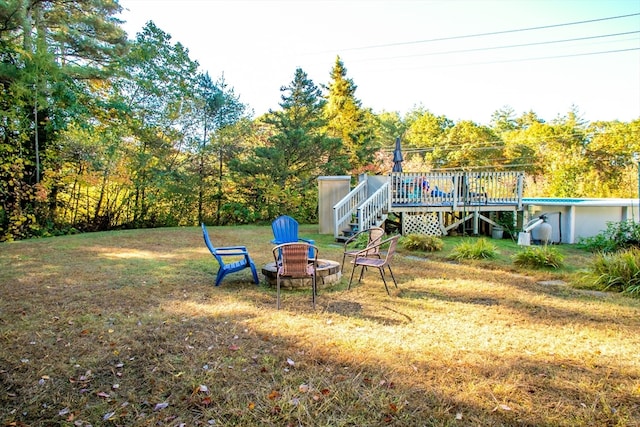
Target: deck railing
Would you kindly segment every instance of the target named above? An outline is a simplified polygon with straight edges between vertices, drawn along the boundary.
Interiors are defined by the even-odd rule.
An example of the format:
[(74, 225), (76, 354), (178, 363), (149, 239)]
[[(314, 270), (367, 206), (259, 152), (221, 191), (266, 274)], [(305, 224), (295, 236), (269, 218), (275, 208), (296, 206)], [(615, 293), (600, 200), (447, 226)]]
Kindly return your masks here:
[(392, 206), (404, 205), (409, 206), (465, 206), (490, 205), (513, 205), (521, 208), (524, 178), (524, 173), (517, 171), (496, 172), (443, 172), (415, 173), (392, 173), (390, 177), (391, 187), (391, 202)]
[[(351, 224), (357, 224), (357, 230), (365, 230), (382, 222), (394, 208), (405, 210), (405, 208), (417, 207), (421, 209), (432, 207), (441, 211), (445, 209), (460, 210), (470, 206), (478, 210), (490, 210), (491, 206), (496, 206), (498, 210), (502, 210), (515, 208), (521, 211), (524, 180), (524, 172), (433, 172), (419, 173), (392, 173), (386, 183), (367, 198), (369, 190), (366, 179), (361, 182), (333, 207), (334, 235), (336, 239), (345, 231), (353, 231)], [(487, 205), (487, 208), (478, 207)]]

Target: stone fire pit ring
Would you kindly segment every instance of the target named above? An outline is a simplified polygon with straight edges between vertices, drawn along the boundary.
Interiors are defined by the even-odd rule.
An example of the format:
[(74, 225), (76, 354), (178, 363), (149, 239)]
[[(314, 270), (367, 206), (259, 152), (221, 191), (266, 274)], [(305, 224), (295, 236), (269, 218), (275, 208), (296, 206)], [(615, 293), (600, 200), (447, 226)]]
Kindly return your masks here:
[[(317, 288), (320, 289), (326, 288), (338, 282), (341, 277), (341, 267), (339, 263), (335, 261), (324, 259), (318, 259), (317, 274)], [(311, 278), (289, 278), (283, 277), (281, 280), (281, 288), (286, 289), (299, 289), (311, 287)], [(262, 272), (271, 286), (276, 286), (277, 278), (277, 271), (275, 261), (262, 266)]]

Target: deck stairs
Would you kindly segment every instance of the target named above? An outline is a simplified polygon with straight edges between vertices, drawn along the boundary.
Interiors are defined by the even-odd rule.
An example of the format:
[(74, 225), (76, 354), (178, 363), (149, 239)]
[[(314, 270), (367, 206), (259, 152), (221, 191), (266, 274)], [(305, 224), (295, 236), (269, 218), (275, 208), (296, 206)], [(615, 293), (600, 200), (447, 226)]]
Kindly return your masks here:
[(381, 226), (388, 217), (390, 202), (389, 182), (377, 183), (365, 178), (355, 187), (341, 200), (333, 207), (334, 223), (334, 238), (338, 241), (344, 241), (359, 231), (368, 229), (375, 226)]

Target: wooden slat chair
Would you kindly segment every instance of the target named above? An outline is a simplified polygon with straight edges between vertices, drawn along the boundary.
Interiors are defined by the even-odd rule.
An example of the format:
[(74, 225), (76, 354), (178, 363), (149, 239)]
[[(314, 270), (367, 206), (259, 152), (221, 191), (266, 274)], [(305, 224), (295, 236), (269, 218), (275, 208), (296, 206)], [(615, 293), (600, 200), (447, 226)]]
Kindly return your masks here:
[[(285, 277), (290, 278), (311, 278), (312, 286), (312, 302), (314, 310), (315, 308), (315, 298), (317, 294), (316, 275), (318, 248), (305, 242), (296, 242), (294, 243), (284, 243), (273, 248), (273, 254), (276, 265), (277, 273), (277, 309), (280, 309), (280, 300), (281, 278)], [(309, 253), (314, 254), (312, 258), (309, 257)]]
[(371, 227), (370, 229), (359, 232), (355, 234), (345, 241), (344, 246), (343, 258), (341, 268), (344, 272), (344, 264), (347, 257), (354, 258), (362, 249), (353, 248), (354, 244), (359, 238), (363, 234), (367, 233), (368, 235), (366, 246), (373, 246), (373, 250), (366, 256), (371, 257), (379, 257), (379, 247), (374, 245), (382, 241), (386, 230), (380, 227)]
[[(361, 281), (366, 267), (370, 267), (377, 268), (379, 271), (383, 280), (387, 294), (390, 295), (385, 276), (385, 267), (388, 268), (390, 274), (393, 280), (395, 287), (398, 288), (397, 283), (390, 266), (391, 261), (395, 252), (400, 235), (397, 235), (361, 250), (355, 256), (354, 260), (352, 261), (354, 265), (349, 282), (348, 289), (350, 289), (356, 267), (360, 266), (361, 270), (358, 283)], [(377, 250), (379, 254), (381, 248), (387, 244), (389, 245), (386, 254), (384, 258), (376, 257), (377, 258), (368, 257), (366, 253)]]
[[(240, 271), (246, 268), (250, 268), (253, 276), (254, 284), (259, 284), (258, 274), (254, 263), (250, 256), (246, 247), (244, 246), (218, 247), (214, 247), (210, 240), (205, 224), (203, 222), (201, 225), (205, 243), (210, 252), (218, 262), (219, 266), (215, 282), (215, 286), (219, 286), (224, 277), (228, 274)], [(224, 259), (232, 256), (237, 260), (227, 263)]]

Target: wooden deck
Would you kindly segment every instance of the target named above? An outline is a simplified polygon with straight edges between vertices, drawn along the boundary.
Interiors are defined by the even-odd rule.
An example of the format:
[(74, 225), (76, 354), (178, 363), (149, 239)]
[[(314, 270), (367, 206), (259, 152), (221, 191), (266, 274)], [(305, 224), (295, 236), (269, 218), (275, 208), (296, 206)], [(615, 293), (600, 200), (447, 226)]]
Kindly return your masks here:
[(470, 220), (473, 222), (473, 231), (477, 233), (479, 220), (495, 226), (495, 222), (490, 217), (492, 212), (521, 211), (524, 180), (524, 173), (511, 171), (473, 172), (458, 172), (392, 173), (386, 177), (378, 176), (365, 178), (344, 198), (334, 206), (334, 234), (336, 238), (351, 229), (362, 230), (382, 224), (391, 212), (407, 218), (420, 217), (420, 221), (429, 221), (427, 226), (416, 226), (428, 229), (429, 234), (436, 229), (445, 234), (453, 228)]
[(442, 211), (489, 211), (522, 209), (522, 195), (524, 175), (522, 172), (452, 172), (450, 173), (394, 173), (390, 174), (391, 190), (391, 205), (392, 211), (404, 212), (425, 211), (435, 212)]

